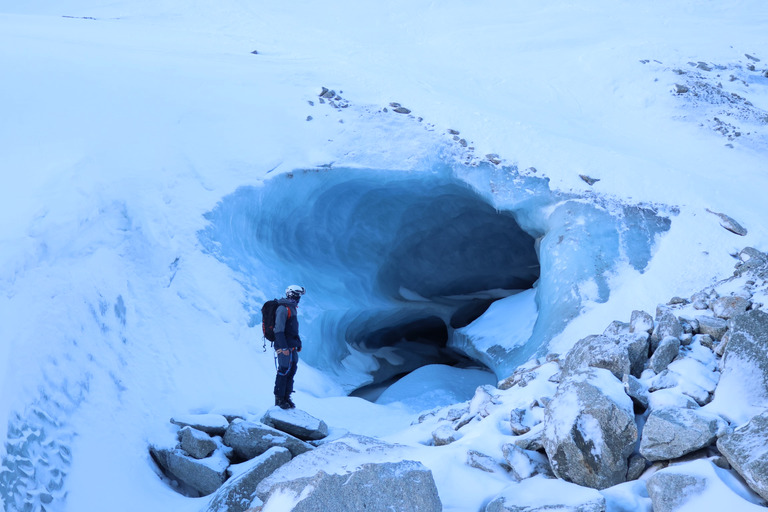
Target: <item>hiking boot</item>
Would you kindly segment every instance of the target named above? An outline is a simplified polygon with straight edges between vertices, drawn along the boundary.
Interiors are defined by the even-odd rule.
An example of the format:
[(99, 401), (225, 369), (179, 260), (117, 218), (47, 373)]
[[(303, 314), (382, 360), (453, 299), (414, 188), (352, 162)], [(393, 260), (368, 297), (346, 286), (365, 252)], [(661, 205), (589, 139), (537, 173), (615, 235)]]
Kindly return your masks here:
[(286, 403), (290, 409), (296, 408), (296, 406), (292, 401), (290, 398), (288, 398), (284, 400), (284, 403)]
[(279, 400), (281, 401), (277, 404), (276, 405), (285, 410), (292, 408), (291, 404), (288, 401), (284, 400)]

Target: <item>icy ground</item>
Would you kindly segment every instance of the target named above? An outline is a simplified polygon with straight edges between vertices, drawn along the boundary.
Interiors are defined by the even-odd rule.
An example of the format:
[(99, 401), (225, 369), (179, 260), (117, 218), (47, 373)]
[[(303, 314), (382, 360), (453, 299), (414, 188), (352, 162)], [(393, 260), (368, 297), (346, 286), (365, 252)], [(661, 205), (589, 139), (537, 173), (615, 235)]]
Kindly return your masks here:
[[(551, 332), (550, 351), (564, 353), (576, 341), (639, 308), (650, 312), (673, 296), (686, 297), (732, 272), (734, 254), (747, 245), (766, 251), (768, 112), (767, 6), (760, 0), (630, 2), (625, 0), (437, 2), (220, 2), (67, 0), (23, 3), (0, 0), (0, 98), (0, 172), (0, 438), (23, 444), (28, 456), (13, 470), (26, 476), (11, 495), (54, 510), (198, 510), (202, 504), (172, 492), (152, 471), (146, 443), (171, 435), (170, 415), (228, 409), (261, 412), (271, 403), (272, 357), (264, 352), (253, 312), (260, 300), (279, 294), (286, 284), (312, 277), (304, 303), (309, 360), (323, 361), (323, 325), (358, 325), (345, 309), (322, 325), (311, 322), (331, 298), (345, 296), (344, 266), (291, 275), (289, 268), (249, 277), (247, 271), (272, 259), (222, 261), (201, 236), (211, 225), (211, 215), (243, 186), (261, 190), (271, 177), (299, 182), (303, 169), (373, 169), (431, 177), (437, 168), (470, 185), (492, 208), (518, 208), (518, 223), (573, 232), (570, 266), (540, 257), (552, 282), (583, 270), (580, 250), (602, 246), (591, 239), (598, 226), (553, 221), (543, 204), (526, 220), (523, 191), (538, 199), (538, 190), (518, 188), (545, 178), (551, 193), (576, 196), (609, 212), (635, 206), (656, 209), (671, 225), (648, 243), (647, 264), (637, 266), (620, 242), (604, 268), (592, 269), (569, 304), (575, 318)], [(371, 359), (350, 355), (343, 370), (303, 363), (297, 376), (297, 403), (335, 428), (411, 445), (433, 472), (446, 510), (476, 510), (508, 482), (463, 464), (465, 446), (499, 445), (504, 432), (487, 422), (461, 443), (438, 448), (422, 445), (424, 431), (410, 424), (427, 405), (390, 395), (385, 406), (345, 395), (371, 368)], [(411, 388), (451, 389), (441, 379), (455, 382), (454, 370), (413, 373)], [(495, 337), (504, 330), (490, 312), (469, 329), (485, 328), (477, 336)], [(710, 211), (727, 214), (749, 230), (745, 237), (727, 231)], [(313, 204), (311, 195), (295, 205), (287, 195), (286, 215), (299, 215)], [(522, 321), (506, 342), (514, 345), (531, 326)], [(323, 86), (335, 91), (343, 100), (319, 102)], [(353, 282), (351, 295), (370, 300), (361, 280)], [(730, 499), (729, 489), (713, 489), (717, 499)], [(554, 304), (569, 297), (554, 292), (545, 298)], [(631, 502), (634, 492), (617, 490), (620, 498)], [(474, 381), (463, 390), (465, 401), (474, 391)], [(393, 102), (410, 110), (409, 114), (394, 112)]]

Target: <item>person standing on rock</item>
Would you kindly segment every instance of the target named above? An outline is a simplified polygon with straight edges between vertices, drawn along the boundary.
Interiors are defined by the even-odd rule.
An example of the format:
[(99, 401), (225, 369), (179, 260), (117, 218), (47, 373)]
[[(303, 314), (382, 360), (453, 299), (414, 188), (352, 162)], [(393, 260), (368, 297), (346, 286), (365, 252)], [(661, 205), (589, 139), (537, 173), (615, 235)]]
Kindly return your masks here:
[(299, 335), (299, 327), (297, 311), (298, 304), (305, 291), (304, 286), (292, 285), (285, 290), (286, 297), (279, 300), (275, 315), (275, 339), (274, 346), (276, 353), (276, 366), (277, 372), (274, 389), (275, 405), (283, 409), (296, 408), (290, 396), (293, 391), (294, 379), (299, 359), (298, 353), (302, 348), (302, 342)]

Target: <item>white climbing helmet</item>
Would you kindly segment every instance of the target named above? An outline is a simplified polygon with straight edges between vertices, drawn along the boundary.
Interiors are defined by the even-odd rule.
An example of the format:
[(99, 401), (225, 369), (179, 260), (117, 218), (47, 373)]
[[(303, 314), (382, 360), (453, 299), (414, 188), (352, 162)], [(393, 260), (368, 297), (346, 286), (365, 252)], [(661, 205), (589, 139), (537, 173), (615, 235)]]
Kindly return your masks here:
[(301, 286), (297, 285), (291, 285), (286, 288), (285, 293), (287, 298), (292, 299), (297, 299), (305, 294), (305, 288)]

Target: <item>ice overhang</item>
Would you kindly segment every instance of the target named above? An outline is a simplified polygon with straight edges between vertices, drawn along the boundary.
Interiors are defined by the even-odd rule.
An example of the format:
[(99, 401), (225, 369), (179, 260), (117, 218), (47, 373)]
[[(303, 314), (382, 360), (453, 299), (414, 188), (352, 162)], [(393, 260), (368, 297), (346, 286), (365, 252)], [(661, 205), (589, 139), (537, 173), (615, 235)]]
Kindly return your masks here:
[[(265, 299), (280, 295), (288, 283), (300, 283), (309, 290), (301, 306), (305, 361), (332, 375), (349, 390), (436, 362), (457, 362), (464, 356), (491, 368), (500, 378), (536, 353), (577, 314), (587, 285), (596, 301), (608, 299), (608, 273), (622, 260), (641, 271), (647, 264), (654, 235), (669, 228), (669, 220), (648, 209), (633, 207), (608, 208), (577, 196), (552, 193), (546, 179), (520, 176), (515, 169), (479, 168), (462, 170), (463, 177), (447, 165), (423, 171), (403, 171), (343, 168), (302, 170), (276, 176), (257, 186), (241, 187), (206, 215), (211, 224), (199, 234), (205, 249), (237, 271), (248, 297), (245, 307), (252, 312), (252, 325), (260, 323), (259, 307)], [(507, 305), (486, 314), (495, 318), (493, 329), (481, 331), (469, 325), (499, 298)]]

